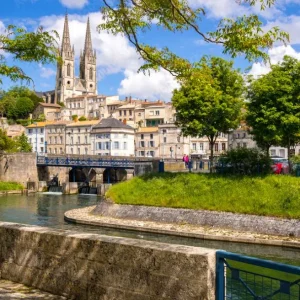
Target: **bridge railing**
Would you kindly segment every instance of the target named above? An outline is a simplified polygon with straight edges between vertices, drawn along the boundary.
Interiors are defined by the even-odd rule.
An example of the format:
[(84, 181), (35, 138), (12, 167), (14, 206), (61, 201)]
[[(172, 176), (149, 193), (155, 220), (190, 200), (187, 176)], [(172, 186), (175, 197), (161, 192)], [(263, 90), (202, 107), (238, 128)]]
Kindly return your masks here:
[(52, 166), (60, 166), (93, 167), (107, 167), (130, 168), (134, 168), (134, 162), (133, 160), (123, 159), (109, 159), (95, 158), (93, 159), (89, 158), (85, 159), (81, 158), (57, 157), (52, 157), (38, 156), (37, 159), (37, 165)]
[(223, 251), (217, 251), (216, 278), (216, 299), (219, 300), (230, 299), (234, 300), (243, 299), (271, 300), (279, 299), (300, 300), (300, 267), (293, 266), (241, 255)]

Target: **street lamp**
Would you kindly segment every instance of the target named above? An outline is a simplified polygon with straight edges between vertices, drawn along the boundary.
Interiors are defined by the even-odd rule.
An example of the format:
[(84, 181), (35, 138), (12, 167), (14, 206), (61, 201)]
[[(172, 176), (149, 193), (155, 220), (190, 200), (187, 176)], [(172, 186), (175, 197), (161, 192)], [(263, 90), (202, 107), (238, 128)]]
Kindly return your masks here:
[(38, 155), (37, 150), (38, 149), (37, 144), (37, 122), (32, 123), (35, 124), (36, 128), (35, 126), (36, 140), (36, 146), (35, 147), (36, 155)]

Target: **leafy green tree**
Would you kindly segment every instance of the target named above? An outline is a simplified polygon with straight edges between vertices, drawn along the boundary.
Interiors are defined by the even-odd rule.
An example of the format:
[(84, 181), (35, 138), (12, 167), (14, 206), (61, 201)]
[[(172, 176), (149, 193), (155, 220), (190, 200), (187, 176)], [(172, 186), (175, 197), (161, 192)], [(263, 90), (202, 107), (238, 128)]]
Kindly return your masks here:
[(248, 110), (246, 119), (248, 124), (251, 128), (251, 132), (258, 144), (268, 152), (271, 145), (279, 145), (288, 148), (288, 157), (290, 162), (290, 156), (291, 148), (300, 142), (300, 107), (299, 103), (300, 91), (300, 62), (292, 57), (285, 56), (282, 63), (271, 66), (271, 72), (252, 82), (249, 87), (248, 92)]
[[(173, 33), (178, 32), (182, 33), (189, 30), (193, 31), (199, 38), (208, 43), (218, 44), (223, 46), (223, 52), (232, 56), (245, 55), (246, 59), (251, 61), (261, 57), (266, 61), (268, 57), (265, 50), (272, 47), (276, 41), (287, 42), (289, 38), (287, 33), (280, 31), (278, 27), (274, 27), (269, 30), (262, 30), (263, 24), (255, 14), (245, 16), (240, 16), (235, 19), (222, 19), (214, 30), (206, 33), (204, 23), (207, 19), (206, 10), (202, 7), (194, 9), (191, 1), (183, 0), (115, 0), (113, 1), (103, 0), (104, 5), (102, 11), (105, 21), (97, 27), (100, 30), (106, 30), (112, 34), (123, 33), (134, 46), (146, 63), (141, 68), (141, 70), (164, 68), (179, 78), (184, 77), (193, 69), (194, 64), (184, 58), (178, 56), (167, 47), (156, 47), (152, 45), (146, 45), (141, 41), (146, 32), (154, 28), (166, 30)], [(244, 0), (238, 1), (240, 5), (255, 6), (262, 11), (275, 4), (275, 0)]]
[(15, 152), (16, 147), (15, 143), (12, 139), (8, 137), (6, 131), (1, 129), (0, 129), (0, 151), (5, 152)]
[(22, 135), (17, 138), (16, 141), (16, 146), (18, 151), (21, 152), (30, 152), (32, 151), (32, 147), (30, 143), (28, 142), (28, 138), (23, 132)]
[(26, 62), (36, 62), (47, 63), (56, 62), (59, 57), (58, 47), (55, 37), (59, 37), (56, 32), (49, 33), (44, 31), (41, 26), (34, 32), (28, 32), (26, 29), (17, 27), (13, 25), (8, 25), (5, 32), (0, 34), (0, 85), (2, 82), (1, 77), (7, 77), (13, 81), (24, 80), (28, 83), (32, 80), (21, 68), (15, 65), (9, 66), (5, 58), (5, 54), (9, 54), (12, 59), (14, 60)]
[(193, 70), (192, 75), (183, 82), (180, 89), (174, 91), (172, 101), (173, 104), (176, 109), (176, 122), (181, 128), (184, 135), (187, 136), (197, 137), (205, 136), (209, 139), (210, 149), (211, 171), (212, 172), (214, 149), (215, 142), (220, 133), (225, 133), (238, 125), (241, 112), (241, 108), (243, 104), (242, 95), (244, 88), (244, 84), (243, 79), (238, 70), (233, 70), (233, 63), (217, 57), (204, 57)]

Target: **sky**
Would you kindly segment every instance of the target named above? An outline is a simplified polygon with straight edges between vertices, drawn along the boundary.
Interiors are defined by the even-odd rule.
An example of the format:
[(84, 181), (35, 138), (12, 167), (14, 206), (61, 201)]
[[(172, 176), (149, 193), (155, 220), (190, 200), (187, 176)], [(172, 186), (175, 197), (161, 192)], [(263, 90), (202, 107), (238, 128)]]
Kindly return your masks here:
[[(170, 101), (174, 88), (178, 88), (179, 84), (167, 71), (161, 70), (157, 72), (152, 71), (150, 75), (136, 72), (142, 64), (142, 62), (135, 50), (123, 35), (111, 35), (104, 31), (98, 32), (97, 27), (102, 21), (100, 9), (102, 5), (102, 0), (6, 0), (1, 3), (0, 18), (0, 34), (4, 32), (5, 26), (12, 24), (24, 27), (29, 30), (33, 30), (40, 26), (48, 31), (55, 30), (62, 36), (64, 16), (68, 13), (71, 42), (75, 46), (76, 66), (76, 76), (79, 72), (78, 61), (80, 51), (84, 46), (87, 18), (90, 17), (93, 46), (97, 53), (97, 65), (98, 93), (105, 95), (119, 95), (122, 100), (127, 96), (143, 99)], [(285, 54), (300, 59), (300, 0), (277, 0), (276, 5), (262, 12), (256, 7), (241, 6), (234, 0), (188, 0), (193, 8), (204, 7), (208, 13), (201, 25), (202, 31), (214, 30), (221, 18), (232, 17), (243, 14), (257, 13), (261, 19), (266, 29), (274, 26), (278, 26), (290, 34), (290, 44), (286, 46), (278, 44), (268, 51), (272, 63), (279, 63)], [(217, 45), (205, 43), (194, 31), (174, 34), (160, 30), (154, 29), (142, 37), (144, 42), (162, 48), (167, 46), (177, 54), (193, 61), (197, 61), (204, 55), (221, 56), (227, 59), (232, 59), (222, 54), (222, 47)], [(35, 63), (21, 63), (13, 60), (7, 55), (6, 59), (8, 64), (15, 64), (22, 68), (34, 81), (34, 90), (39, 91), (46, 91), (55, 89), (56, 65), (43, 65)], [(266, 73), (270, 70), (269, 66), (260, 62), (250, 63), (242, 57), (237, 57), (235, 61), (235, 67), (256, 76)], [(5, 91), (16, 84), (4, 78), (2, 87)]]

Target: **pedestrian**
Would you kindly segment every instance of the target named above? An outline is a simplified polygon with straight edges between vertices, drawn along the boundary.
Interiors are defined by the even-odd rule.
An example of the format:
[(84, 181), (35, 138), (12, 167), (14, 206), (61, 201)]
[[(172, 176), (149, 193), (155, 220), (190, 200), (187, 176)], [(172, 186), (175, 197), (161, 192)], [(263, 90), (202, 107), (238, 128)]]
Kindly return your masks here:
[(183, 162), (185, 162), (185, 159), (186, 155), (185, 153), (182, 159)]
[(186, 168), (188, 168), (189, 162), (189, 157), (187, 154), (185, 157), (185, 164)]

